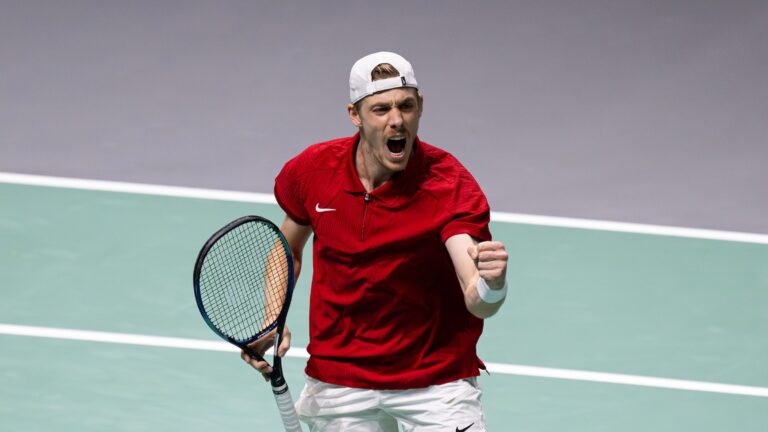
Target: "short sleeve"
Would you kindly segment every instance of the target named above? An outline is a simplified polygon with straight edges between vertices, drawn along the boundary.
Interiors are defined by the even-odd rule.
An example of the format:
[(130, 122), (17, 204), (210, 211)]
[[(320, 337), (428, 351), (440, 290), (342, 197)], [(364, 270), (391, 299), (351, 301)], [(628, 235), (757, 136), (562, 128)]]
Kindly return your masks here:
[(305, 199), (302, 193), (303, 189), (301, 186), (302, 175), (300, 155), (286, 163), (278, 175), (275, 180), (274, 194), (280, 207), (285, 211), (287, 215), (297, 223), (303, 225), (310, 225), (310, 220), (304, 205)]
[(480, 241), (491, 241), (491, 234), (489, 229), (490, 215), (490, 209), (485, 196), (477, 182), (466, 169), (462, 167), (455, 186), (452, 191), (451, 199), (447, 204), (447, 209), (451, 214), (450, 218), (441, 231), (442, 242), (457, 234), (467, 234)]

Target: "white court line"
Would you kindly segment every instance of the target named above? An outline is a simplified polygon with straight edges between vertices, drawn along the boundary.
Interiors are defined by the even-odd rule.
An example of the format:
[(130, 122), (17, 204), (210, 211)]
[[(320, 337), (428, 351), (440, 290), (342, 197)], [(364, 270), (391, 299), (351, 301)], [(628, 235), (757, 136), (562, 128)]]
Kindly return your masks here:
[[(220, 340), (204, 340), (119, 333), (92, 331), (58, 328), (4, 324), (0, 324), (0, 334), (22, 336), (84, 341), (146, 346), (227, 352), (239, 352), (238, 348), (231, 344)], [(292, 347), (287, 357), (310, 358), (305, 348)], [(271, 354), (273, 349), (269, 349), (266, 353)]]
[(763, 397), (768, 397), (768, 388), (717, 383), (632, 375), (550, 368), (507, 364), (485, 363), (491, 372), (514, 375), (596, 382), (682, 390)]
[[(276, 204), (276, 200), (272, 194), (242, 192), (121, 182), (32, 175), (0, 172), (0, 183), (8, 183), (41, 186), (142, 194), (218, 200), (255, 203)], [(491, 220), (499, 222), (582, 229), (669, 236), (763, 244), (768, 244), (768, 235), (762, 234), (699, 229), (593, 220), (497, 212), (491, 212)]]
[[(681, 390), (761, 397), (768, 397), (768, 388), (653, 377), (550, 368), (488, 362), (486, 365), (491, 373), (606, 383)], [(69, 329), (0, 324), (0, 334), (22, 336), (122, 344), (228, 352), (239, 352), (236, 347), (223, 341), (202, 340), (118, 333), (100, 332)], [(309, 358), (306, 348), (292, 347), (286, 357)]]
[(276, 204), (276, 200), (272, 194), (254, 193), (183, 187), (167, 186), (135, 183), (95, 180), (8, 173), (0, 172), (0, 183), (7, 183), (27, 185), (101, 191), (165, 196), (219, 200), (241, 202)]

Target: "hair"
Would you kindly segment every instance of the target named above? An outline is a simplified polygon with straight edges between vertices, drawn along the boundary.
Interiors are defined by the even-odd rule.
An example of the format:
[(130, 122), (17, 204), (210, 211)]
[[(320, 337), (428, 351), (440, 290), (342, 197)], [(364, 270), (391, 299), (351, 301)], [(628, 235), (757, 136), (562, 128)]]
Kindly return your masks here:
[(373, 81), (400, 76), (400, 73), (395, 67), (388, 63), (381, 63), (372, 69), (371, 74), (371, 78)]

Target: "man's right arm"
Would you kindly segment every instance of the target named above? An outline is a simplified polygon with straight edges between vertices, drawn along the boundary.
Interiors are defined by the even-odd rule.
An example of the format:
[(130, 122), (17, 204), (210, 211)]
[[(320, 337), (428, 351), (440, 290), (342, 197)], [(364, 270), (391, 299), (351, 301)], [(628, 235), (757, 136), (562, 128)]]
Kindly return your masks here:
[[(286, 215), (280, 229), (288, 244), (293, 257), (294, 269), (294, 281), (298, 280), (301, 267), (303, 251), (305, 245), (312, 232), (311, 226), (299, 224)], [(243, 350), (240, 357), (254, 368), (263, 374), (271, 372), (273, 368), (265, 361), (259, 361), (251, 357)], [(262, 353), (266, 351), (274, 342), (274, 334), (272, 333), (267, 337), (262, 338), (250, 345), (254, 349)], [(291, 332), (286, 325), (283, 331), (283, 338), (278, 349), (278, 355), (282, 357), (286, 354), (290, 347), (291, 337)], [(266, 374), (264, 379), (268, 380)]]
[(302, 261), (303, 251), (304, 247), (312, 232), (311, 226), (298, 224), (289, 216), (287, 214), (280, 228), (280, 229), (287, 241), (293, 257), (295, 282), (297, 281), (300, 273)]

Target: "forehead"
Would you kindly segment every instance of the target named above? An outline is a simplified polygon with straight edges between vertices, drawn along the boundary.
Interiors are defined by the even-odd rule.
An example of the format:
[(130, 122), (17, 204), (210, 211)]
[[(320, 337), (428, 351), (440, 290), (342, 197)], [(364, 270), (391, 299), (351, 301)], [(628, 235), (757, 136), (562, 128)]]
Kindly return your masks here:
[(418, 94), (415, 88), (408, 87), (401, 87), (376, 93), (365, 98), (361, 101), (363, 107), (379, 104), (398, 104), (408, 100), (418, 100)]

